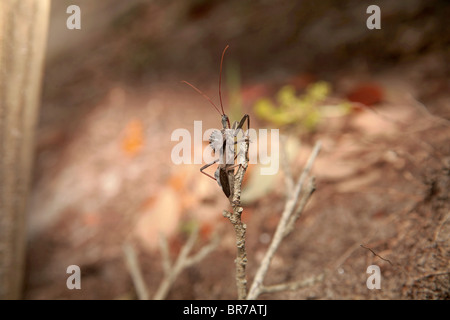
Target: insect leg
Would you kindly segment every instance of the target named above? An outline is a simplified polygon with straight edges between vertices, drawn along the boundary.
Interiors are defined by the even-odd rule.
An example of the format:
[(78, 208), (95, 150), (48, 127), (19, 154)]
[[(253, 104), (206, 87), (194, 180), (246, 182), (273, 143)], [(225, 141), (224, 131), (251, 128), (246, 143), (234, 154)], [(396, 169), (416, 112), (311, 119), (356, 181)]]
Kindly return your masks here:
[(247, 131), (250, 127), (250, 118), (248, 114), (245, 114), (239, 123), (236, 129), (237, 130), (243, 129), (242, 128), (245, 122), (246, 119), (247, 121)]
[[(249, 137), (250, 119), (250, 118), (248, 114), (245, 114), (237, 126), (236, 130), (234, 133), (235, 137), (236, 137), (241, 129), (243, 131), (242, 127), (244, 126), (246, 119), (247, 121), (247, 134), (243, 133), (244, 138), (245, 139), (236, 141), (236, 143), (245, 141), (250, 138)], [(244, 155), (243, 156), (242, 151), (240, 147), (238, 152), (236, 152), (236, 156), (235, 160), (239, 155), (240, 157), (238, 161), (238, 165), (241, 165), (245, 159), (242, 159), (242, 157), (246, 157), (246, 155)]]
[(207, 164), (200, 168), (200, 172), (211, 178), (216, 181), (216, 178), (207, 173), (202, 170), (204, 170), (219, 161), (219, 159), (214, 160), (212, 163)]

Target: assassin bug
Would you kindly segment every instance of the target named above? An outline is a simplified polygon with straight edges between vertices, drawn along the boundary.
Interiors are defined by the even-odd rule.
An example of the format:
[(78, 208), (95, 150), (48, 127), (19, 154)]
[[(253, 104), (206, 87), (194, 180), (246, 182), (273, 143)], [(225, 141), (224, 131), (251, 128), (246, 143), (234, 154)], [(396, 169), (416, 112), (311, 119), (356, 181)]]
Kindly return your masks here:
[[(214, 108), (218, 111), (221, 116), (222, 129), (213, 131), (209, 139), (209, 144), (215, 154), (219, 153), (219, 158), (211, 163), (207, 164), (200, 168), (200, 172), (216, 181), (223, 191), (228, 199), (232, 193), (232, 183), (229, 182), (228, 173), (232, 170), (234, 174), (234, 168), (239, 165), (234, 163), (237, 156), (234, 151), (235, 139), (247, 120), (247, 131), (250, 126), (250, 119), (248, 114), (245, 114), (239, 122), (235, 121), (231, 127), (228, 116), (225, 114), (222, 102), (221, 89), (222, 66), (225, 53), (229, 46), (227, 45), (222, 53), (220, 64), (219, 79), (219, 98), (221, 109), (221, 111), (208, 96), (187, 81), (181, 81), (191, 87), (209, 101)], [(203, 171), (207, 168), (213, 165), (219, 161), (214, 177)]]

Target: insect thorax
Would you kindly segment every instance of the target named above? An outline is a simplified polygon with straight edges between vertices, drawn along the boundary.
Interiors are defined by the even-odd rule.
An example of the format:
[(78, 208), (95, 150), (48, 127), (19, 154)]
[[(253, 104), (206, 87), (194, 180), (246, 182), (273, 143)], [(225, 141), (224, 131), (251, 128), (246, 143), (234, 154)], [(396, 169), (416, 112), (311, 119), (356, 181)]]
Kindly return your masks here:
[(223, 137), (222, 133), (218, 130), (214, 130), (211, 134), (209, 139), (209, 143), (214, 152), (215, 153), (221, 151), (221, 150), (223, 147)]
[(221, 131), (215, 129), (211, 134), (209, 140), (209, 145), (213, 150), (215, 154), (219, 153), (219, 164), (234, 164), (234, 134), (235, 130), (226, 128)]

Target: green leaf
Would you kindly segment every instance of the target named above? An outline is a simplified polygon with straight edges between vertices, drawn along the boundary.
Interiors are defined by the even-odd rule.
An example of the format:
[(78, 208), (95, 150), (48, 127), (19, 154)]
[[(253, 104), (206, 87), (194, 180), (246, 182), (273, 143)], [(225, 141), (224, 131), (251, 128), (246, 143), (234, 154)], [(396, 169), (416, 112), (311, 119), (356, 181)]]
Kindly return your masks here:
[(329, 95), (331, 91), (330, 85), (326, 82), (322, 81), (319, 81), (307, 87), (305, 98), (309, 100), (311, 102), (309, 103), (314, 103), (322, 101), (326, 99)]
[(270, 121), (273, 116), (275, 113), (275, 108), (272, 102), (268, 99), (261, 99), (256, 102), (256, 103), (254, 107), (254, 111), (257, 116), (264, 120), (266, 120)]

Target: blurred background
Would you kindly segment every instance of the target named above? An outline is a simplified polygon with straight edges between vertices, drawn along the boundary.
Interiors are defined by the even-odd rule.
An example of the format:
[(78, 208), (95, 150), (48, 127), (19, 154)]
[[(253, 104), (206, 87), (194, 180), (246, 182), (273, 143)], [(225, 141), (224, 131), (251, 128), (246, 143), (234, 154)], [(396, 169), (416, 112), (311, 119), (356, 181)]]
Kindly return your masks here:
[[(133, 244), (150, 294), (157, 290), (164, 272), (158, 244), (159, 234), (166, 235), (173, 261), (195, 224), (201, 232), (195, 250), (199, 250), (217, 233), (220, 237), (220, 246), (200, 263), (183, 271), (173, 285), (166, 299), (235, 299), (234, 275), (235, 239), (233, 228), (221, 213), (229, 204), (217, 184), (199, 172), (200, 165), (173, 165), (171, 133), (181, 127), (193, 132), (194, 120), (203, 120), (203, 129), (221, 127), (220, 117), (204, 98), (180, 81), (190, 81), (218, 104), (219, 59), (226, 44), (230, 46), (224, 59), (222, 89), (225, 111), (235, 121), (248, 112), (253, 128), (279, 128), (292, 173), (297, 177), (317, 139), (324, 144), (313, 170), (318, 188), (296, 226), (296, 232), (286, 239), (273, 261), (265, 283), (271, 284), (302, 279), (328, 270), (330, 275), (323, 281), (303, 290), (262, 295), (265, 299), (448, 299), (450, 290), (449, 263), (450, 252), (448, 215), (450, 111), (449, 47), (450, 49), (449, 2), (436, 0), (382, 1), (290, 1), (195, 0), (179, 1), (60, 0), (52, 1), (40, 112), (36, 133), (32, 183), (27, 215), (27, 247), (24, 292), (25, 299), (136, 299), (136, 293), (124, 260), (123, 243)], [(243, 196), (244, 220), (247, 225), (248, 276), (251, 280), (277, 225), (285, 200), (283, 172), (273, 176), (260, 176), (257, 164), (247, 170)], [(366, 268), (373, 263), (382, 267), (382, 290), (368, 290)], [(74, 263), (82, 269), (81, 290), (66, 289), (66, 268)], [(81, 30), (68, 30), (66, 8), (73, 3), (81, 8)], [(366, 7), (374, 4), (381, 8), (381, 30), (368, 30)], [(394, 263), (389, 264), (358, 245), (365, 244)]]

